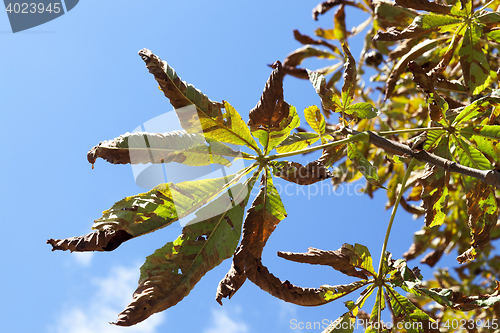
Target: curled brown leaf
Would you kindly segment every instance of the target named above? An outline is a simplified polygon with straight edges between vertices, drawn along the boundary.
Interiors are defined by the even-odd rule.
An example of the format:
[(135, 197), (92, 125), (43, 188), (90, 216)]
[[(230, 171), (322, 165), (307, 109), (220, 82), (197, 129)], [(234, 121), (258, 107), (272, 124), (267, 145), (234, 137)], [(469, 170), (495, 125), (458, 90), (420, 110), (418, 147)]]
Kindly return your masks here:
[(226, 275), (219, 283), (216, 295), (217, 302), (222, 305), (222, 299), (227, 297), (231, 298), (243, 284), (246, 279), (246, 267), (244, 261), (245, 253), (254, 258), (260, 258), (264, 247), (272, 233), (278, 224), (286, 215), (281, 215), (282, 212), (268, 208), (273, 206), (273, 201), (277, 200), (281, 201), (277, 193), (271, 183), (267, 183), (267, 178), (271, 175), (267, 172), (262, 179), (262, 186), (251, 207), (247, 212), (243, 225), (242, 238), (241, 243), (234, 256), (232, 266)]
[(287, 280), (283, 281), (271, 274), (267, 268), (263, 266), (260, 258), (254, 258), (249, 252), (245, 252), (245, 272), (249, 280), (273, 296), (281, 299), (287, 302), (303, 306), (318, 306), (329, 302), (321, 295), (325, 292), (320, 288), (303, 288), (294, 285)]
[(395, 0), (396, 4), (402, 7), (409, 8), (417, 10), (423, 10), (436, 13), (443, 14), (450, 14), (450, 7), (438, 3), (425, 0)]
[(356, 70), (356, 65), (355, 60), (350, 51), (347, 44), (343, 43), (342, 46), (345, 56), (345, 62), (344, 66), (345, 70), (343, 75), (344, 81), (342, 88), (342, 94), (346, 93), (349, 97), (353, 98), (357, 79)]
[(306, 166), (296, 162), (286, 162), (286, 164), (278, 168), (278, 172), (275, 174), (276, 176), (291, 182), (296, 183), (300, 185), (309, 185), (326, 179), (331, 177), (331, 172), (325, 167), (321, 161), (317, 160), (307, 164)]
[(363, 9), (363, 7), (356, 3), (352, 1), (344, 0), (329, 0), (323, 2), (319, 4), (313, 9), (312, 16), (314, 20), (317, 20), (319, 15), (322, 15), (334, 7), (341, 4), (346, 5), (348, 5)]
[(323, 40), (318, 39), (314, 39), (306, 35), (301, 34), (298, 30), (294, 30), (293, 32), (294, 34), (294, 38), (299, 42), (302, 44), (307, 45), (307, 44), (314, 45), (320, 45), (325, 46), (329, 48), (336, 53), (340, 53), (337, 47)]
[(283, 82), (284, 72), (283, 67), (280, 61), (276, 61), (271, 67), (274, 69), (266, 83), (263, 93), (258, 103), (249, 113), (249, 126), (255, 129), (263, 127), (264, 128), (268, 128), (279, 127), (281, 122), (289, 116), (289, 105), (284, 101), (283, 90)]
[(413, 23), (402, 31), (397, 30), (397, 28), (393, 27), (388, 28), (387, 31), (378, 31), (376, 35), (373, 37), (373, 41), (398, 41), (404, 39), (412, 39), (416, 38), (425, 33), (437, 30), (437, 28), (433, 29), (424, 29), (420, 27), (417, 24)]
[[(143, 60), (150, 73), (153, 74), (165, 96), (169, 99), (172, 106), (176, 109), (182, 108), (192, 104), (196, 104), (197, 108), (212, 118), (216, 118), (222, 115), (222, 111), (221, 111), (223, 104), (211, 101), (208, 97), (192, 86), (181, 80), (169, 65), (147, 49), (143, 49), (139, 51), (139, 55)], [(196, 100), (187, 96), (196, 96)], [(187, 94), (189, 90), (191, 93)]]
[(83, 236), (74, 237), (66, 239), (50, 239), (46, 242), (52, 246), (52, 251), (59, 250), (67, 251), (67, 250), (79, 252), (96, 251), (112, 251), (124, 242), (132, 238), (133, 236), (129, 234), (124, 230), (118, 230), (116, 231), (108, 228), (103, 230), (98, 230)]
[(242, 251), (240, 246), (236, 251), (234, 255), (232, 264), (230, 269), (225, 276), (219, 283), (216, 294), (216, 301), (222, 306), (222, 298), (231, 298), (239, 289), (243, 285), (247, 278), (245, 274), (244, 267), (244, 255)]
[(331, 251), (325, 251), (310, 247), (306, 253), (278, 252), (278, 256), (288, 260), (304, 263), (330, 266), (339, 271), (347, 275), (364, 279), (368, 278), (366, 274), (361, 270), (357, 270), (353, 263), (359, 259), (358, 255), (345, 243), (339, 250)]

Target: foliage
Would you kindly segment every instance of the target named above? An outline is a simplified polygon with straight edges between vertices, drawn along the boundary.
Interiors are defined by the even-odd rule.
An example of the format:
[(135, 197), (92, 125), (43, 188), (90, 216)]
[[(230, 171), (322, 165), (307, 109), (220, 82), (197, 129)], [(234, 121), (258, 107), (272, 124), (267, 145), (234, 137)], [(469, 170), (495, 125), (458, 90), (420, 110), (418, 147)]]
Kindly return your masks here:
[[(129, 327), (180, 302), (207, 272), (228, 258), (233, 258), (231, 268), (218, 286), (216, 300), (222, 304), (222, 299), (234, 295), (247, 279), (279, 299), (305, 306), (322, 305), (360, 289), (358, 300), (346, 302), (347, 311), (328, 327), (325, 332), (353, 331), (345, 328), (357, 318), (365, 318), (366, 332), (440, 332), (447, 319), (484, 320), (500, 319), (500, 285), (497, 281), (499, 257), (492, 252), (492, 240), (499, 238), (497, 199), (500, 175), (496, 170), (500, 162), (499, 89), (498, 85), (500, 29), (500, 0), (489, 1), (451, 0), (436, 2), (425, 0), (368, 1), (330, 0), (319, 5), (312, 11), (315, 19), (335, 8), (333, 29), (316, 29), (318, 40), (295, 31), (294, 36), (303, 46), (289, 54), (283, 62), (276, 61), (259, 102), (250, 112), (248, 125), (228, 102), (214, 102), (196, 88), (180, 79), (172, 67), (148, 50), (141, 50), (139, 54), (176, 111), (184, 130), (164, 134), (130, 133), (101, 143), (89, 151), (88, 158), (93, 165), (99, 157), (113, 164), (133, 163), (180, 163), (193, 166), (229, 165), (236, 159), (250, 160), (251, 164), (238, 172), (221, 178), (161, 184), (149, 191), (119, 201), (95, 221), (94, 232), (84, 236), (48, 241), (55, 250), (88, 251), (111, 251), (128, 240), (167, 226), (195, 212), (197, 216), (185, 226), (180, 236), (146, 258), (133, 300), (119, 316), (115, 324)], [(365, 194), (372, 196), (380, 188), (386, 189), (388, 200), (386, 207), (392, 210), (378, 268), (374, 268), (370, 252), (365, 246), (345, 244), (335, 252), (311, 248), (305, 253), (278, 252), (279, 256), (296, 262), (325, 265), (357, 279), (351, 284), (302, 288), (277, 278), (262, 264), (261, 255), (267, 240), (287, 213), (272, 179), (276, 176), (303, 186), (330, 179), (334, 185), (358, 180), (362, 175), (366, 180)], [(423, 225), (403, 259), (394, 260), (386, 249), (396, 211), (399, 206), (415, 216), (425, 216)], [(304, 109), (305, 120), (313, 132), (301, 131), (298, 111), (284, 100), (283, 80), (286, 74), (309, 80), (320, 98), (321, 108), (314, 105)], [(457, 249), (458, 281), (443, 269), (437, 269), (434, 279), (424, 280), (418, 268), (410, 269), (406, 262), (428, 252), (421, 262), (434, 267), (444, 253)], [(361, 58), (356, 62), (348, 46), (349, 39), (367, 29)], [(363, 12), (369, 19), (349, 31), (346, 26), (346, 7)], [(333, 60), (334, 64), (314, 71), (299, 66), (304, 60), (311, 57)], [(323, 152), (321, 158), (304, 166), (286, 158), (319, 150)], [(394, 322), (383, 324), (380, 319), (383, 309), (390, 309)], [(245, 213), (252, 187), (259, 181), (260, 190)], [(372, 294), (376, 302), (370, 313), (361, 310), (365, 302)], [(368, 84), (365, 77), (369, 67), (376, 73)], [(339, 116), (338, 124), (332, 123), (336, 111)], [(375, 101), (377, 89), (384, 92)], [(420, 207), (410, 203), (420, 201)]]

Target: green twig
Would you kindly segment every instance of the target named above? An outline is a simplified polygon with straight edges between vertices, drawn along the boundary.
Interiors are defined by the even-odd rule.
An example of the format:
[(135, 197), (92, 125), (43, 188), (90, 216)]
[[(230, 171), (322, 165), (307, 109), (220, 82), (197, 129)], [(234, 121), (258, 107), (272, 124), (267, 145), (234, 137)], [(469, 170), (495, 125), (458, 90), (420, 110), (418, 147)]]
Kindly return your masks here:
[(402, 130), (386, 131), (378, 132), (377, 134), (381, 136), (397, 134), (420, 132), (430, 131), (437, 130), (446, 130), (446, 128), (442, 127), (430, 127), (428, 128), (420, 128), (406, 129)]
[[(400, 190), (395, 201), (386, 233), (381, 253), (377, 278), (377, 280), (379, 287), (379, 293), (381, 293), (382, 284), (384, 276), (383, 267), (384, 260), (388, 242), (390, 234), (396, 213), (403, 194), (408, 179), (414, 166), (418, 163), (418, 159), (412, 158), (408, 166), (401, 185)], [(378, 318), (380, 321), (381, 313), (381, 309), (379, 305), (378, 312)], [(378, 332), (380, 332), (380, 324), (379, 328)]]
[(318, 150), (341, 145), (349, 143), (355, 141), (361, 141), (368, 142), (369, 138), (369, 134), (365, 132), (361, 132), (351, 136), (348, 138), (316, 146), (306, 148), (301, 150), (273, 155), (266, 157), (266, 160), (269, 161), (281, 158), (297, 155), (313, 152)]

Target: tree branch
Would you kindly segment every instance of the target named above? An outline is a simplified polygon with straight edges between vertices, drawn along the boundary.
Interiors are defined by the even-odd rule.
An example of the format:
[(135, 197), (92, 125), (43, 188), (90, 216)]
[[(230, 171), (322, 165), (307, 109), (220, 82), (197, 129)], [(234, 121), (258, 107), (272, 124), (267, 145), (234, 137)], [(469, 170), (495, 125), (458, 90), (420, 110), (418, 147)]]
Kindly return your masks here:
[[(366, 131), (369, 135), (369, 142), (374, 145), (385, 150), (387, 152), (398, 155), (406, 155), (419, 160), (449, 171), (472, 177), (480, 180), (487, 184), (500, 188), (500, 173), (495, 170), (481, 170), (468, 167), (443, 158), (423, 150), (413, 150), (408, 146), (401, 143), (386, 139), (370, 131)], [(355, 135), (361, 133), (351, 129), (345, 128), (343, 130), (344, 134)]]

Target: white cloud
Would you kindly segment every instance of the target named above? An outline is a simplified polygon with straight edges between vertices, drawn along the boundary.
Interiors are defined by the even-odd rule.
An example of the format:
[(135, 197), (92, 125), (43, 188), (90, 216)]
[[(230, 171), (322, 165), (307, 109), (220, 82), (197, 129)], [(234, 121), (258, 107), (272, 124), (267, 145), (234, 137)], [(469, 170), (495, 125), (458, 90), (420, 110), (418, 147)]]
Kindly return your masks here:
[(281, 300), (276, 300), (276, 302), (279, 302), (278, 306), (277, 306), (279, 310), (279, 317), (280, 321), (287, 322), (297, 317), (297, 306), (291, 303), (288, 303)]
[[(211, 326), (204, 330), (203, 333), (244, 333), (248, 332), (248, 325), (244, 322), (240, 320), (235, 319), (235, 313), (231, 317), (226, 311), (222, 309), (220, 310), (212, 309), (212, 315), (211, 322)], [(240, 311), (236, 311), (239, 313)]]
[(84, 267), (86, 267), (90, 266), (92, 259), (94, 255), (94, 252), (73, 252), (71, 255), (71, 256), (75, 261), (75, 262)]
[[(137, 286), (139, 269), (135, 266), (130, 268), (120, 267), (113, 267), (108, 277), (100, 279), (95, 279), (91, 282), (95, 287), (95, 293), (88, 302), (83, 302), (77, 306), (64, 310), (58, 319), (55, 325), (49, 328), (49, 332), (60, 333), (124, 333), (124, 328), (109, 324), (109, 322), (116, 319), (119, 312), (121, 312), (132, 299), (132, 295)], [(150, 317), (146, 320), (136, 325), (126, 329), (127, 333), (153, 333), (157, 331), (157, 327), (165, 320), (165, 313), (159, 313)]]

